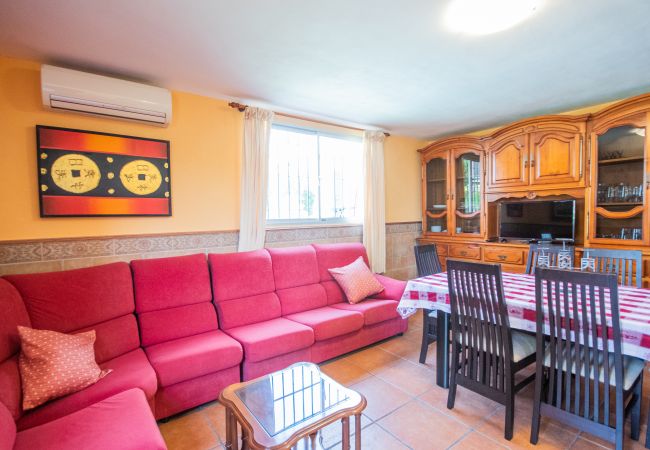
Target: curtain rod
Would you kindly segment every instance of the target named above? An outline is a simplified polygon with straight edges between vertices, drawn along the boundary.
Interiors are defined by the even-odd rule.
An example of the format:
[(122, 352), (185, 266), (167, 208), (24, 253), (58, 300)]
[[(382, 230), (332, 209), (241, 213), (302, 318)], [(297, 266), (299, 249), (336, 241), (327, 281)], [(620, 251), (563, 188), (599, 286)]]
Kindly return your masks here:
[[(354, 130), (361, 131), (366, 131), (362, 129), (354, 127), (341, 125), (323, 121), (312, 119), (302, 117), (283, 113), (275, 113), (278, 115), (282, 116), (296, 119), (309, 121), (321, 124), (335, 126)], [(236, 109), (240, 112), (242, 112), (246, 109), (247, 105), (235, 102), (231, 102), (227, 104), (232, 108)], [(390, 133), (384, 132), (384, 136), (389, 137)]]

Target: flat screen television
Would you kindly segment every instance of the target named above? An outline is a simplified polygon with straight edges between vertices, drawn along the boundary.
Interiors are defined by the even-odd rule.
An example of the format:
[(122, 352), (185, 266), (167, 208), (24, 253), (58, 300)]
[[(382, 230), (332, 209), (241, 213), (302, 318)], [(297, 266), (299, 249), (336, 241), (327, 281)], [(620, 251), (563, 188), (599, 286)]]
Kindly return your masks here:
[(555, 200), (549, 201), (501, 202), (498, 206), (498, 230), (500, 239), (543, 240), (550, 240), (562, 238), (569, 239), (575, 239), (575, 215), (576, 209), (575, 200)]

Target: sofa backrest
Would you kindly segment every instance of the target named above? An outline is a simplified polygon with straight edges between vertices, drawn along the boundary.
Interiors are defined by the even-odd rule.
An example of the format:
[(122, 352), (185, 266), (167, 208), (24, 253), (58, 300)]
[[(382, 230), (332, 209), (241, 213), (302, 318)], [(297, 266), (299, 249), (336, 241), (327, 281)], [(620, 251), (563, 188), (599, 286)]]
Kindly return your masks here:
[(345, 301), (345, 296), (340, 287), (330, 274), (328, 269), (340, 267), (347, 265), (355, 261), (358, 257), (362, 257), (367, 265), (369, 265), (368, 257), (365, 247), (360, 243), (339, 243), (335, 244), (312, 244), (316, 254), (319, 271), (320, 282), (326, 293), (328, 305)]
[(213, 304), (209, 270), (205, 254), (130, 261), (133, 274), (136, 312), (138, 317), (142, 345), (146, 346), (207, 332), (218, 328), (216, 312)]
[(266, 249), (237, 253), (211, 254), (208, 257), (212, 279), (213, 295), (221, 328), (225, 330), (236, 327), (260, 322), (280, 317), (281, 313), (280, 302), (275, 292), (275, 287), (271, 257)]
[(138, 329), (134, 313), (134, 302), (131, 270), (127, 263), (120, 262), (81, 269), (56, 272), (6, 276), (5, 278), (17, 288), (23, 299), (33, 327), (67, 333), (73, 333), (91, 330), (96, 330), (95, 354), (98, 364), (137, 349), (140, 345)]
[(20, 349), (20, 340), (17, 330), (17, 326), (32, 326), (22, 299), (18, 291), (7, 281), (0, 277), (0, 405), (0, 409), (5, 406), (13, 420), (17, 420), (22, 413), (21, 402), (22, 395), (21, 382), (18, 366), (18, 356)]
[(14, 420), (7, 408), (0, 401), (0, 450), (12, 450), (14, 446), (16, 435), (16, 425)]
[(282, 311), (282, 315), (286, 315), (322, 307), (327, 305), (326, 291), (320, 283), (319, 270), (315, 249), (308, 245), (296, 247), (274, 248), (268, 249), (272, 260), (273, 272), (277, 294), (280, 300)]

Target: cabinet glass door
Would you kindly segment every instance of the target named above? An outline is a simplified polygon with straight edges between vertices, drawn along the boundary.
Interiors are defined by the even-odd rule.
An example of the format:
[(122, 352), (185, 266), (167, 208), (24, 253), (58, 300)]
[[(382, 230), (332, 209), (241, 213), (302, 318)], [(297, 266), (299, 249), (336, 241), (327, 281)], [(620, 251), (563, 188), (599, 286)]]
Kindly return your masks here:
[(643, 240), (644, 193), (645, 145), (646, 128), (631, 126), (620, 126), (611, 129), (597, 137), (597, 189), (595, 203), (595, 238), (637, 241)]
[(426, 167), (426, 206), (427, 232), (434, 233), (448, 233), (448, 228), (447, 224), (448, 218), (447, 166), (447, 159), (444, 157), (436, 157), (427, 162)]
[(481, 159), (479, 154), (473, 153), (465, 153), (456, 157), (454, 170), (455, 182), (454, 202), (455, 208), (455, 234), (481, 234), (480, 224), (481, 206)]

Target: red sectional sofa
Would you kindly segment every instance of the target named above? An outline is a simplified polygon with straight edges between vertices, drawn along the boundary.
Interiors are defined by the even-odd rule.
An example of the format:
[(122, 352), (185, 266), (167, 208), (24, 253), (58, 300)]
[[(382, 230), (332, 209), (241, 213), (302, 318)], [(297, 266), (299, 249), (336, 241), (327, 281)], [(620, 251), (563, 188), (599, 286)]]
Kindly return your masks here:
[[(385, 291), (356, 305), (347, 304), (343, 293), (326, 269), (347, 265), (360, 256), (368, 260), (362, 244), (328, 244), (224, 254), (196, 255), (135, 261), (60, 272), (7, 276), (0, 280), (0, 405), (0, 450), (15, 448), (39, 448), (46, 442), (54, 448), (100, 448), (110, 442), (112, 448), (165, 448), (155, 421), (213, 400), (226, 385), (263, 375), (298, 361), (321, 362), (405, 331), (408, 323), (395, 312), (406, 283), (376, 274)], [(73, 333), (94, 329), (97, 335), (95, 349), (98, 364), (113, 371), (90, 387), (27, 412), (22, 412), (16, 325)]]

